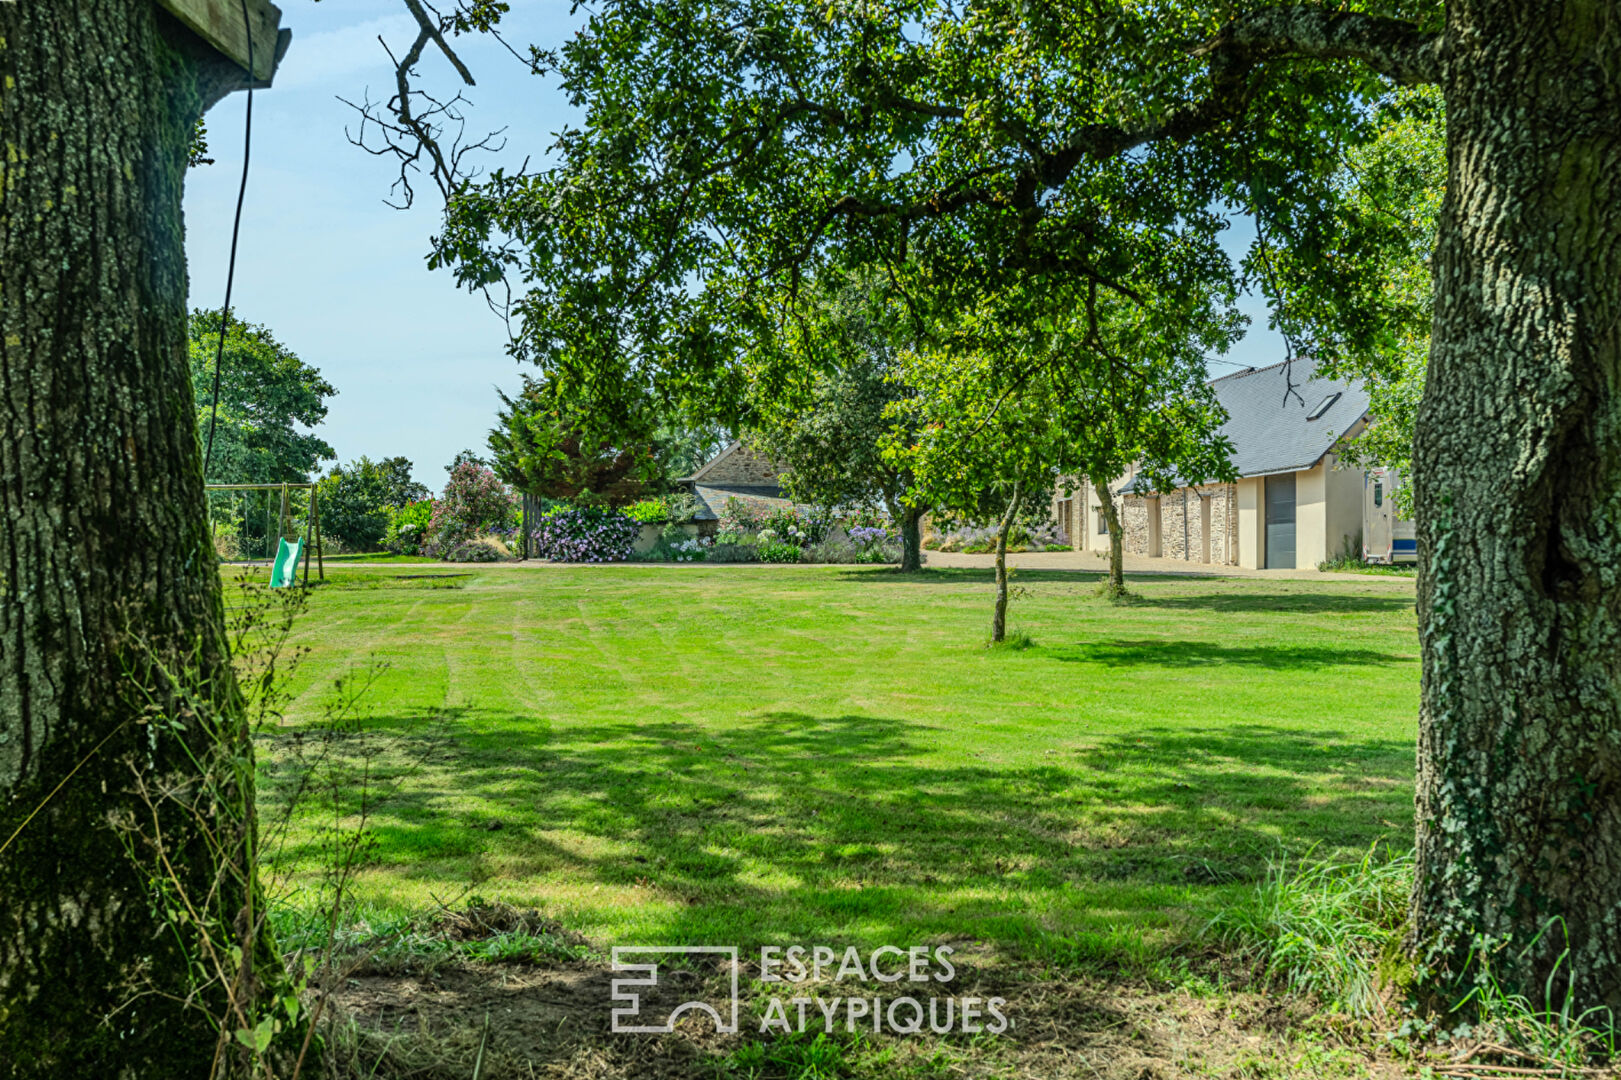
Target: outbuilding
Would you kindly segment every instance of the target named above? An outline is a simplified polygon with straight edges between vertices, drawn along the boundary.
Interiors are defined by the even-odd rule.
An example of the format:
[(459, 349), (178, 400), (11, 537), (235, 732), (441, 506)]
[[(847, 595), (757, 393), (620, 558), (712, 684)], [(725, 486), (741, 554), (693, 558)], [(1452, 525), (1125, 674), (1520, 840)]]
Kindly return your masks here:
[[(1240, 478), (1235, 482), (1193, 485), (1155, 493), (1132, 472), (1110, 485), (1122, 523), (1125, 551), (1130, 554), (1254, 568), (1309, 568), (1340, 555), (1360, 556), (1362, 547), (1364, 476), (1362, 469), (1343, 464), (1338, 452), (1346, 439), (1358, 435), (1366, 423), (1369, 397), (1358, 384), (1317, 375), (1313, 360), (1300, 359), (1263, 368), (1247, 370), (1212, 381), (1216, 397), (1229, 416), (1221, 430), (1233, 445), (1231, 461)], [(1105, 517), (1095, 492), (1088, 485), (1054, 508), (1077, 549), (1107, 552), (1109, 544)]]

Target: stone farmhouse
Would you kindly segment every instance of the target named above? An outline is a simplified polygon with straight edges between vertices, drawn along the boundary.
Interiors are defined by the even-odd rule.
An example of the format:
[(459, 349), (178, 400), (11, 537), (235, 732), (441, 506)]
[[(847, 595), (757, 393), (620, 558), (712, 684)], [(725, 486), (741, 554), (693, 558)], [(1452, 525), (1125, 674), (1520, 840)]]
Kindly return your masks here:
[(694, 518), (701, 532), (712, 532), (729, 498), (736, 498), (757, 510), (779, 509), (793, 506), (777, 479), (781, 469), (775, 462), (740, 440), (734, 440), (692, 474), (676, 480), (698, 500), (699, 508)]
[[(1124, 532), (1124, 550), (1129, 554), (1253, 568), (1308, 568), (1343, 554), (1360, 555), (1365, 477), (1361, 468), (1342, 467), (1335, 448), (1364, 428), (1370, 399), (1359, 385), (1318, 376), (1310, 359), (1292, 363), (1247, 370), (1212, 381), (1216, 397), (1229, 416), (1221, 431), (1233, 444), (1232, 462), (1240, 478), (1234, 483), (1200, 484), (1154, 493), (1131, 471), (1111, 485)], [(1109, 551), (1108, 526), (1095, 492), (1088, 485), (1054, 502), (1053, 516), (1077, 550)]]

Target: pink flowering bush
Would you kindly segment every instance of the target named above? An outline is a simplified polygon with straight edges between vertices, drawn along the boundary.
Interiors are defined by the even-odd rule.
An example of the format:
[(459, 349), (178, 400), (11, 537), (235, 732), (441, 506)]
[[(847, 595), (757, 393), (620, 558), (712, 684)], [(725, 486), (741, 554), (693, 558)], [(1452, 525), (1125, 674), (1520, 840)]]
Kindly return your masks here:
[(640, 525), (622, 514), (594, 508), (558, 508), (543, 516), (531, 533), (533, 549), (538, 557), (555, 562), (608, 562), (629, 560), (640, 531)]
[(482, 531), (506, 527), (514, 511), (514, 501), (511, 492), (488, 468), (465, 461), (453, 470), (441, 496), (434, 504), (426, 531), (428, 539), (423, 546), (424, 553), (442, 556), (454, 550)]

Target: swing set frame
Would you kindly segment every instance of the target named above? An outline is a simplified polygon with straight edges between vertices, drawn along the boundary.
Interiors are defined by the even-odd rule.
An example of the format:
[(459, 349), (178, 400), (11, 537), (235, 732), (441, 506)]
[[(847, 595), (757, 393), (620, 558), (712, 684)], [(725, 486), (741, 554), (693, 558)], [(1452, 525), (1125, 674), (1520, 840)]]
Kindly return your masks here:
[[(316, 484), (308, 482), (289, 483), (205, 484), (205, 491), (281, 491), (280, 508), (277, 520), (277, 536), (285, 536), (290, 518), (291, 507), (290, 496), (293, 490), (306, 490), (308, 494), (308, 511), (305, 524), (303, 556), (303, 583), (308, 587), (311, 548), (314, 548), (319, 580), (324, 581), (324, 560), (319, 518), (319, 503), (316, 497)], [(211, 537), (217, 534), (216, 526), (211, 525)], [(258, 560), (240, 560), (255, 564)], [(275, 556), (271, 555), (270, 560), (273, 565)]]

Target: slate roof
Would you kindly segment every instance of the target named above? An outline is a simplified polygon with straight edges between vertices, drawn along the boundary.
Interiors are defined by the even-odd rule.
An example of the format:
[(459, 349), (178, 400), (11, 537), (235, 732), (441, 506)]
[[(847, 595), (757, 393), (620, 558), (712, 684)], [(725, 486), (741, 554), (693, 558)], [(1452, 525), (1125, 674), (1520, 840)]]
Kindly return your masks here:
[(778, 485), (708, 484), (694, 482), (691, 489), (701, 505), (694, 517), (695, 521), (717, 520), (728, 499), (734, 497), (758, 510), (787, 509), (795, 506)]
[[(1317, 463), (1330, 448), (1368, 412), (1369, 395), (1358, 383), (1316, 376), (1314, 360), (1297, 357), (1286, 376), (1284, 363), (1237, 373), (1211, 381), (1217, 400), (1229, 415), (1220, 432), (1234, 445), (1231, 461), (1239, 476), (1255, 476), (1309, 469)], [(1307, 419), (1332, 394), (1340, 395), (1317, 419)], [(1138, 483), (1135, 479), (1120, 490), (1130, 493)], [(1285, 389), (1292, 381), (1293, 391)]]

